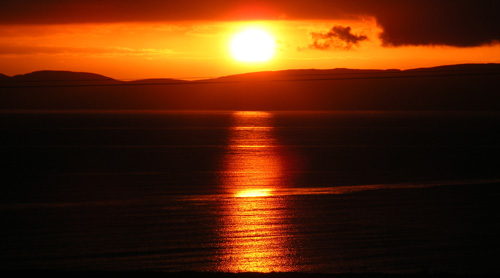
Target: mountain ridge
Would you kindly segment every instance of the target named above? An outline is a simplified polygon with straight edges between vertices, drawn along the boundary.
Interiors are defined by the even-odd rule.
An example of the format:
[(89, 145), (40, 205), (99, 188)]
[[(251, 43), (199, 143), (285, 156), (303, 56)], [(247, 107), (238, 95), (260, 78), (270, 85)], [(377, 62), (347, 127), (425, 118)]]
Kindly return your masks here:
[(99, 82), (122, 84), (138, 84), (142, 83), (155, 84), (181, 82), (194, 82), (229, 81), (238, 79), (251, 81), (261, 79), (269, 79), (269, 77), (284, 77), (290, 79), (290, 77), (305, 76), (345, 75), (376, 74), (399, 74), (446, 71), (454, 72), (467, 71), (500, 71), (500, 63), (489, 63), (481, 64), (470, 63), (466, 64), (459, 64), (417, 68), (403, 70), (397, 69), (362, 69), (344, 68), (322, 69), (292, 69), (273, 71), (260, 71), (236, 74), (211, 78), (195, 80), (187, 80), (172, 78), (150, 78), (125, 81), (95, 73), (55, 70), (43, 70), (12, 76), (13, 77), (0, 73), (0, 81), (8, 81), (31, 82), (37, 81), (50, 82), (90, 81), (98, 83)]
[(39, 70), (41, 71), (36, 71), (29, 73), (17, 75), (10, 78), (21, 81), (73, 81), (79, 80), (77, 81), (84, 80), (115, 80), (115, 79), (105, 76), (98, 74), (86, 72), (63, 71), (47, 70)]
[(0, 73), (0, 81), (7, 80), (9, 80), (11, 77)]
[[(9, 80), (0, 82), (0, 110), (26, 110), (41, 109), (72, 110), (76, 109), (111, 110), (295, 110), (459, 110), (500, 111), (500, 64), (462, 64), (456, 65), (405, 70), (367, 70), (345, 69), (318, 70), (312, 69), (246, 73), (210, 79), (191, 81), (172, 79), (146, 79), (131, 81), (120, 81), (108, 77), (86, 73), (70, 73), (73, 80), (55, 80), (56, 73), (39, 73), (38, 77), (52, 75), (52, 80), (34, 79), (22, 81)], [(30, 74), (27, 78), (38, 75)]]

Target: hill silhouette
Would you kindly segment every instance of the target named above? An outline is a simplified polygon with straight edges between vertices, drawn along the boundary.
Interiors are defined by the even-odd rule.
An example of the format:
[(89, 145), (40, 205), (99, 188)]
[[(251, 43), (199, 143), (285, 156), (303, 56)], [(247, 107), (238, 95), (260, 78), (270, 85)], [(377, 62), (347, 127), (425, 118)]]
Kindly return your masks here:
[(310, 79), (316, 80), (337, 78), (362, 77), (373, 77), (386, 74), (397, 74), (402, 71), (396, 69), (388, 70), (370, 70), (352, 69), (338, 68), (336, 69), (329, 69), (325, 70), (313, 69), (297, 69), (278, 71), (257, 72), (225, 76), (210, 80), (209, 81), (223, 82), (240, 81), (282, 81), (286, 80), (295, 81)]
[(46, 70), (42, 71), (38, 71), (22, 75), (17, 75), (12, 77), (12, 79), (22, 81), (75, 81), (88, 80), (92, 81), (101, 80), (101, 81), (106, 80), (114, 80), (114, 79), (104, 76), (98, 74), (82, 72), (60, 71), (55, 71)]
[(10, 77), (6, 75), (2, 74), (0, 74), (0, 81), (3, 81), (10, 80)]
[(5, 85), (5, 86), (18, 87), (27, 87), (32, 86), (36, 87), (43, 86), (74, 86), (93, 85), (118, 84), (122, 82), (102, 75), (92, 73), (82, 72), (58, 71), (42, 70), (44, 71), (37, 71), (21, 75), (12, 76), (9, 80), (3, 80)]
[(189, 81), (181, 80), (177, 79), (165, 78), (155, 78), (153, 79), (148, 79), (136, 80), (127, 82), (127, 84), (145, 85), (164, 84), (183, 83), (189, 83)]
[(463, 64), (406, 70), (382, 70), (336, 69), (326, 70), (306, 69), (248, 73), (203, 80), (191, 81), (171, 79), (145, 79), (126, 82), (91, 73), (56, 71), (42, 71), (0, 79), (0, 109), (179, 109), (230, 110), (498, 110), (500, 106), (500, 95), (497, 90), (500, 79), (500, 64)]

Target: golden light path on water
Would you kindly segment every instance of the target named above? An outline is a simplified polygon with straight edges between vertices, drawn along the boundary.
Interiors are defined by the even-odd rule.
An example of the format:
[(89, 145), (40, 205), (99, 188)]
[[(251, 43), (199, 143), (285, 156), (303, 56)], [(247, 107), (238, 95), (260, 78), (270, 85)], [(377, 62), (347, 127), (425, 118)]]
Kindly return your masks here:
[[(446, 181), (412, 184), (408, 183), (352, 185), (324, 187), (300, 187), (294, 176), (297, 172), (293, 163), (292, 151), (278, 142), (273, 126), (273, 114), (266, 112), (234, 112), (232, 116), (232, 124), (229, 135), (228, 144), (221, 168), (220, 183), (223, 191), (205, 198), (216, 201), (221, 206), (216, 215), (221, 216), (218, 226), (219, 241), (216, 262), (216, 270), (226, 272), (290, 272), (310, 270), (306, 257), (301, 256), (303, 240), (297, 218), (299, 214), (294, 211), (293, 196), (350, 194), (354, 192), (396, 188), (417, 188), (456, 185), (464, 181)], [(473, 182), (488, 183), (497, 182), (494, 180), (482, 180)]]
[(277, 147), (276, 140), (273, 135), (272, 120), (272, 114), (265, 112), (234, 112), (233, 117), (233, 128), (231, 128), (228, 151), (224, 161), (224, 174), (222, 181), (224, 189), (229, 196), (223, 206), (223, 215), (221, 231), (224, 245), (220, 266), (222, 271), (233, 272), (253, 272), (294, 271), (292, 262), (295, 258), (289, 238), (292, 226), (288, 218), (285, 214), (288, 210), (287, 205), (282, 196), (274, 196), (273, 192), (286, 186), (285, 162)]

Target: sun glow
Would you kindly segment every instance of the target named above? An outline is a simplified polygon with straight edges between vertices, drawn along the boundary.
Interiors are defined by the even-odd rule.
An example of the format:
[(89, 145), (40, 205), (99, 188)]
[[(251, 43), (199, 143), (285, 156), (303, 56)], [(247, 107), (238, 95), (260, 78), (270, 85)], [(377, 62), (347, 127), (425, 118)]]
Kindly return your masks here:
[(275, 49), (275, 41), (273, 37), (267, 32), (263, 30), (259, 29), (248, 29), (241, 32), (234, 36), (231, 42), (230, 46), (233, 57), (237, 60), (243, 62), (265, 62), (269, 60), (273, 57)]

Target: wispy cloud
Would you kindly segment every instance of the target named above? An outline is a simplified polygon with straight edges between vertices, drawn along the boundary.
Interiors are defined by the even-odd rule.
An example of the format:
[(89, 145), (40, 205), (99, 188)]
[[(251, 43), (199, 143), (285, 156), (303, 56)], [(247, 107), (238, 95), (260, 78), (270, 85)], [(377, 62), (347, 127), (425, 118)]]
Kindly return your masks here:
[[(278, 0), (259, 1), (251, 0), (190, 0), (176, 1), (154, 0), (107, 0), (61, 1), (17, 0), (15, 1), (6, 1), (0, 10), (0, 25), (14, 25), (18, 26), (48, 24), (62, 25), (66, 24), (125, 23), (151, 23), (168, 22), (182, 25), (186, 22), (206, 22), (285, 19), (290, 20), (324, 20), (357, 19), (373, 16), (382, 30), (380, 37), (384, 46), (429, 45), (442, 45), (466, 47), (479, 46), (500, 41), (500, 0), (481, 0), (477, 1), (465, 0), (407, 0), (403, 1), (387, 0), (327, 0), (290, 1)], [(194, 34), (207, 35), (207, 30), (195, 30)]]
[(40, 54), (53, 55), (59, 55), (61, 54), (70, 55), (134, 55), (139, 56), (156, 55), (172, 55), (176, 53), (170, 49), (156, 49), (150, 48), (136, 49), (120, 47), (77, 47), (55, 46), (18, 45), (17, 44), (4, 44), (0, 46), (0, 55), (36, 55)]

